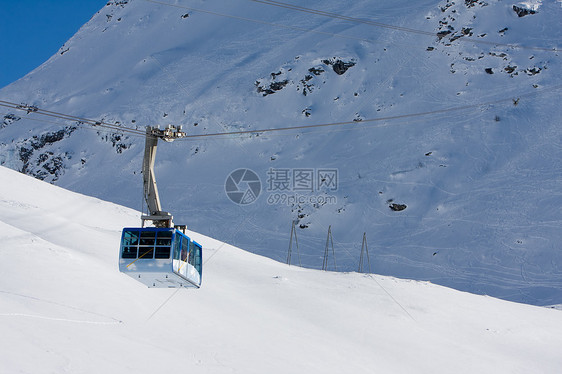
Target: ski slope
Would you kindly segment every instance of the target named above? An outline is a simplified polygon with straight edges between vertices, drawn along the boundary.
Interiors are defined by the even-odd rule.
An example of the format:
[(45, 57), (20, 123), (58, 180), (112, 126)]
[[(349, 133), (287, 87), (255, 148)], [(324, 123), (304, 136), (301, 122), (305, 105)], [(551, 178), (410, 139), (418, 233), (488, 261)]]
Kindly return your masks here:
[(0, 373), (145, 373), (168, 372), (219, 373), (373, 373), (557, 373), (562, 364), (559, 348), (562, 343), (562, 311), (519, 304), (457, 291), (433, 284), (368, 274), (325, 272), (285, 265), (195, 233), (189, 233), (204, 245), (204, 276), (202, 289), (149, 289), (116, 270), (121, 227), (138, 224), (139, 212), (62, 189), (5, 168), (0, 167), (0, 296)]

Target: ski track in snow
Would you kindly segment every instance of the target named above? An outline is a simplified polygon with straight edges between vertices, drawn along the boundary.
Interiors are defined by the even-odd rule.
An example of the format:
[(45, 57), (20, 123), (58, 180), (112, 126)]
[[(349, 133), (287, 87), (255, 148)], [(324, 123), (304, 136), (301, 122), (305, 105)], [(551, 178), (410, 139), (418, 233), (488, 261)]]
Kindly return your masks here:
[(106, 322), (102, 321), (84, 320), (76, 320), (61, 318), (37, 315), (33, 315), (21, 313), (0, 313), (0, 316), (10, 317), (8, 316), (21, 317), (38, 318), (56, 321), (60, 321), (80, 323), (101, 324), (99, 325), (110, 324), (118, 324), (123, 322), (112, 317), (111, 317), (94, 312), (85, 310), (69, 305), (53, 301), (47, 300), (32, 296), (20, 294), (12, 292), (4, 291), (0, 290), (0, 293), (7, 294), (5, 295), (15, 296), (32, 300), (36, 302), (45, 303), (55, 305), (62, 308), (71, 310), (76, 311), (82, 314), (87, 314), (94, 315), (98, 317), (102, 317), (104, 319), (109, 319), (112, 321)]
[(19, 313), (0, 313), (0, 317), (18, 317), (33, 318), (46, 320), (63, 322), (76, 323), (86, 324), (103, 325), (112, 325), (122, 323), (120, 322), (103, 322), (95, 321), (81, 320), (77, 320), (62, 318), (51, 317), (38, 315), (34, 315)]

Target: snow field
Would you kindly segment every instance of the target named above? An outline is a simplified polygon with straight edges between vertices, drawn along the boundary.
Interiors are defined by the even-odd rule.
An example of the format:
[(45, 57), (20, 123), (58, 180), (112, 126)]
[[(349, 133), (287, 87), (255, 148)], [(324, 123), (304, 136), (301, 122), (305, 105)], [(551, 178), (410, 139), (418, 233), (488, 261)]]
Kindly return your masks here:
[(138, 224), (139, 212), (65, 190), (0, 167), (0, 252), (4, 259), (0, 264), (0, 371), (14, 373), (97, 373), (101, 372), (140, 373), (189, 370), (198, 373), (275, 373), (298, 372), (321, 373), (351, 372), (356, 373), (389, 372), (398, 373), (556, 373), (562, 362), (558, 347), (562, 341), (562, 314), (557, 310), (519, 304), (457, 291), (428, 283), (367, 274), (324, 272), (285, 265), (195, 233), (189, 233), (204, 246), (203, 285), (201, 289), (150, 289), (117, 271), (117, 260), (121, 227)]

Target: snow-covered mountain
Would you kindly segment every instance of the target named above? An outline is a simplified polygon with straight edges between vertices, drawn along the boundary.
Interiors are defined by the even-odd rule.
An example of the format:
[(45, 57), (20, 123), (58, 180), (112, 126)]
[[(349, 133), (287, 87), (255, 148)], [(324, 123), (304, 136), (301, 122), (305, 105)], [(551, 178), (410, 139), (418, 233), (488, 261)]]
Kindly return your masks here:
[[(335, 123), (346, 124), (289, 131), (189, 139), (159, 146), (156, 170), (164, 207), (195, 231), (280, 261), (287, 260), (292, 221), (296, 221), (298, 252), (293, 242), (291, 262), (321, 269), (326, 251), (328, 270), (358, 270), (364, 232), (367, 238), (371, 272), (429, 281), (472, 292), (540, 305), (562, 303), (562, 222), (561, 71), (560, 54), (562, 3), (557, 0), (511, 2), (499, 0), (459, 1), (307, 1), (306, 9), (270, 2), (243, 0), (215, 1), (202, 0), (110, 1), (46, 63), (17, 82), (0, 90), (0, 100), (31, 105), (43, 109), (142, 129), (147, 125), (181, 124), (190, 135)], [(138, 209), (143, 205), (140, 172), (144, 138), (89, 127), (82, 124), (5, 108), (0, 131), (0, 163), (69, 189)], [(251, 204), (235, 204), (224, 191), (237, 200), (236, 187), (246, 194), (244, 202), (253, 201), (257, 190), (250, 188), (253, 182), (227, 178), (236, 169), (251, 169), (260, 180), (259, 197)], [(329, 226), (333, 235), (334, 249), (325, 247)]]
[(189, 233), (204, 245), (204, 280), (202, 289), (149, 289), (117, 270), (120, 227), (136, 224), (140, 212), (67, 191), (0, 166), (0, 251), (3, 259), (0, 263), (0, 373), (145, 373), (186, 371), (200, 373), (334, 373), (338, 372), (371, 373), (375, 371), (394, 373), (556, 373), (562, 364), (559, 348), (562, 341), (562, 311), (553, 309), (519, 304), (457, 291), (432, 284), (367, 274), (326, 272), (285, 265), (195, 233)]

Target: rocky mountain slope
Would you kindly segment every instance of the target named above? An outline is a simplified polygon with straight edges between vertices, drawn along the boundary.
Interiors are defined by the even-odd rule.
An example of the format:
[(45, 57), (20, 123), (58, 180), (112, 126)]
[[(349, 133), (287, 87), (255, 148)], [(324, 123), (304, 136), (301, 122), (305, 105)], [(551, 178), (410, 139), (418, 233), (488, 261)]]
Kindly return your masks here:
[[(242, 0), (228, 1), (110, 1), (47, 62), (21, 80), (0, 90), (0, 101), (29, 105), (25, 111), (3, 107), (0, 134), (0, 163), (57, 185), (139, 209), (142, 203), (140, 172), (144, 138), (38, 114), (33, 107), (143, 130), (145, 125), (181, 124), (189, 135), (337, 124), (293, 130), (195, 138), (159, 146), (156, 170), (164, 207), (196, 231), (284, 262), (287, 258), (293, 220), (299, 245), (293, 244), (291, 261), (307, 267), (342, 271), (358, 270), (363, 234), (367, 237), (371, 272), (426, 280), (468, 291), (536, 304), (561, 303), (561, 165), (560, 52), (562, 3), (557, 0), (513, 2), (501, 1), (398, 1), (373, 3), (368, 1), (309, 1), (305, 9), (286, 3)], [(246, 199), (233, 202), (225, 192), (228, 176), (236, 169), (251, 169), (260, 181), (259, 190), (252, 190), (248, 180), (231, 179)], [(334, 249), (325, 247), (329, 226), (333, 235)]]

